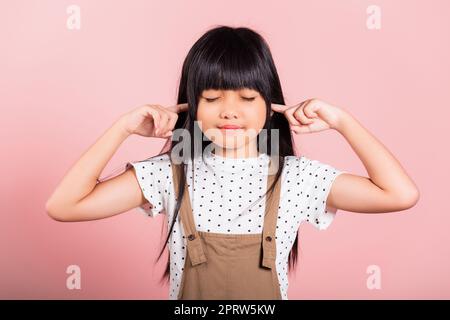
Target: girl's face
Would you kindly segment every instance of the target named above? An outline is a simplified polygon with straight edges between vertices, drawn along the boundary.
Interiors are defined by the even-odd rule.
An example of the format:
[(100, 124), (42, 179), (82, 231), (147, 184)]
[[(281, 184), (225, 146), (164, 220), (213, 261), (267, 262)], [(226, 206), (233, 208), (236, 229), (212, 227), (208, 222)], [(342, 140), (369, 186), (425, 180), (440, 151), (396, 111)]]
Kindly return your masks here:
[[(266, 104), (259, 92), (251, 89), (246, 88), (239, 90), (216, 90), (212, 89), (204, 90), (199, 98), (197, 117), (198, 124), (204, 134), (219, 147), (219, 152), (214, 151), (217, 154), (224, 155), (229, 151), (240, 157), (253, 156), (257, 155), (257, 142), (256, 138), (263, 127), (266, 119)], [(221, 127), (225, 125), (233, 125), (239, 127), (238, 129), (231, 129), (227, 130)]]

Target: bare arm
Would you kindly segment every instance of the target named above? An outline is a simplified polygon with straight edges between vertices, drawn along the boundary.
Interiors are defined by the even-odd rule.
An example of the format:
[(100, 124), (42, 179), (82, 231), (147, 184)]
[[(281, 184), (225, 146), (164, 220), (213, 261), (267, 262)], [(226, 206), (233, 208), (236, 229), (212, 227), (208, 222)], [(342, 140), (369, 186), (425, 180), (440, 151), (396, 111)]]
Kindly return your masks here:
[(46, 203), (46, 210), (50, 217), (59, 221), (81, 221), (101, 219), (128, 211), (147, 202), (138, 183), (134, 169), (130, 168), (120, 175), (97, 184), (98, 178), (106, 165), (126, 138), (132, 134), (136, 134), (147, 137), (155, 137), (166, 138), (170, 136), (172, 130), (176, 123), (178, 112), (187, 110), (187, 103), (167, 108), (157, 105), (146, 105), (135, 109), (120, 118), (88, 149), (68, 172)]
[(369, 177), (366, 177), (345, 173), (337, 177), (332, 186), (327, 201), (327, 205), (343, 210), (364, 213), (376, 213), (400, 211), (410, 208), (416, 204), (419, 199), (419, 191), (414, 182), (408, 175), (400, 163), (386, 147), (379, 141), (354, 118), (349, 113), (343, 112), (339, 123), (336, 127), (337, 131), (344, 136), (352, 148), (359, 157), (368, 172)]
[(130, 169), (118, 176), (97, 184), (97, 180), (106, 165), (122, 143), (130, 134), (126, 131), (124, 121), (120, 118), (88, 149), (68, 172), (46, 203), (46, 209), (49, 215), (56, 220), (63, 221), (78, 221), (100, 219), (126, 211), (146, 202), (142, 194), (133, 170)]
[(278, 104), (272, 104), (272, 110), (283, 113), (289, 121), (292, 131), (299, 133), (308, 133), (317, 132), (329, 129), (335, 129), (345, 138), (368, 171), (369, 177), (360, 176), (348, 173), (343, 173), (336, 177), (329, 192), (326, 204), (331, 207), (348, 211), (366, 213), (401, 211), (410, 208), (416, 204), (420, 196), (419, 191), (413, 180), (407, 174), (400, 163), (388, 149), (353, 117), (342, 109), (318, 99), (309, 99), (291, 107)]

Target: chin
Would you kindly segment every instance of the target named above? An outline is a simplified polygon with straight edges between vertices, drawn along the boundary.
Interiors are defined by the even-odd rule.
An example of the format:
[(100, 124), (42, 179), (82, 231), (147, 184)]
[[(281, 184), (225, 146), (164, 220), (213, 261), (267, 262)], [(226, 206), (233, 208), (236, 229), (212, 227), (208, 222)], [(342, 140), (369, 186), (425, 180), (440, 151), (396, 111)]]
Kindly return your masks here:
[(212, 141), (218, 148), (230, 150), (242, 148), (244, 145), (245, 147), (245, 143), (241, 143), (231, 142), (233, 141), (226, 142), (221, 139), (216, 139), (214, 142), (214, 140)]

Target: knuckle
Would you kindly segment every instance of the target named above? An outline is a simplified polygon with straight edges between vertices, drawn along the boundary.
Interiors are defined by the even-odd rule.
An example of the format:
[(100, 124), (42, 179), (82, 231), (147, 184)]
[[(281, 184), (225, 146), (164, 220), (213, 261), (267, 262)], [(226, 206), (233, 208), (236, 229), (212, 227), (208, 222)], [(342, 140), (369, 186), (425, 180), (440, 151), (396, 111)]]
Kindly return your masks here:
[(145, 104), (137, 108), (137, 110), (142, 110), (147, 111), (151, 110), (151, 106), (147, 104)]

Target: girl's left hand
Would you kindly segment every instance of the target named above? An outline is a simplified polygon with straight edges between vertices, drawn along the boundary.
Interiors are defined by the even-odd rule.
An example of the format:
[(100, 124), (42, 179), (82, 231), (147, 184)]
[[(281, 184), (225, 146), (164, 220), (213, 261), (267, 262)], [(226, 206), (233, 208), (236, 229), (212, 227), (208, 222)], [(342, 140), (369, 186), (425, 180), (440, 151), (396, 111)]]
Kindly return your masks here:
[(329, 129), (336, 129), (343, 112), (343, 110), (318, 99), (312, 98), (314, 99), (309, 99), (291, 107), (279, 104), (272, 104), (271, 108), (273, 111), (283, 113), (287, 119), (291, 127), (291, 130), (298, 134), (305, 133), (310, 133), (317, 132)]

